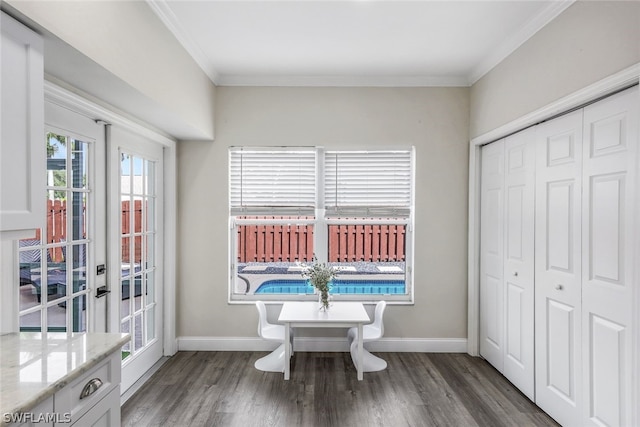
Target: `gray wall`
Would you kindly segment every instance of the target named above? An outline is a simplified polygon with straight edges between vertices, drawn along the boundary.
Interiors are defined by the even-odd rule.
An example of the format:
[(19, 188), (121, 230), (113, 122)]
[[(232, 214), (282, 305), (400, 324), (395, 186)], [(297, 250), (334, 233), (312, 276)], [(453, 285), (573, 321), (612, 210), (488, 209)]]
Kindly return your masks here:
[[(212, 140), (214, 136), (214, 115), (215, 87), (204, 72), (154, 13), (145, 1), (37, 1), (3, 0), (3, 7), (18, 15), (30, 25), (44, 30), (47, 40), (55, 39), (46, 44), (45, 59), (45, 69), (52, 63), (62, 75), (54, 76), (133, 115), (148, 120), (164, 131), (171, 132), (180, 129), (179, 137), (187, 133), (192, 138)], [(65, 61), (74, 62), (73, 66), (62, 70), (56, 62), (56, 55), (72, 55)], [(150, 119), (148, 112), (149, 107), (155, 109)], [(176, 122), (173, 129), (168, 128), (168, 122)], [(158, 120), (160, 113), (165, 116)]]
[(226, 296), (228, 292), (228, 181), (227, 148), (232, 145), (322, 145), (326, 147), (375, 148), (398, 144), (416, 146), (417, 173), (415, 249), (415, 306), (390, 306), (385, 315), (385, 336), (391, 337), (434, 338), (466, 338), (466, 265), (469, 89), (462, 88), (253, 88), (217, 87), (216, 141), (212, 143), (182, 141), (178, 144), (179, 208), (178, 336), (241, 337), (256, 337), (257, 315), (254, 305), (228, 305)]
[(470, 98), (470, 137), (476, 137), (512, 121), (630, 66), (640, 62), (640, 1), (577, 1), (553, 21), (542, 29), (501, 63), (472, 86)]

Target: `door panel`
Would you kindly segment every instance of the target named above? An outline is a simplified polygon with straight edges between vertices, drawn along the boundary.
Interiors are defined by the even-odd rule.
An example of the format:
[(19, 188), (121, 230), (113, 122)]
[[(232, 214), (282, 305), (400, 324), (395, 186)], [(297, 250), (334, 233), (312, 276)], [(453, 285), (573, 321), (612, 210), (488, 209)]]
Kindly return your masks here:
[(502, 373), (504, 363), (504, 289), (503, 285), (504, 263), (504, 203), (504, 139), (482, 147), (481, 210), (480, 287), (480, 354)]
[(545, 323), (550, 326), (547, 331), (546, 340), (548, 367), (544, 385), (552, 392), (556, 394), (569, 404), (575, 406), (576, 402), (576, 383), (578, 372), (573, 368), (576, 363), (575, 359), (578, 353), (576, 347), (577, 338), (574, 326), (576, 322), (576, 307), (548, 298), (547, 302)]
[(104, 127), (84, 115), (46, 100), (45, 105), (45, 131), (40, 142), (46, 146), (46, 162), (40, 165), (46, 175), (45, 187), (40, 189), (44, 228), (36, 230), (33, 235), (18, 242), (19, 293), (18, 297), (19, 311), (18, 326), (23, 331), (105, 332), (106, 328), (105, 320), (106, 302), (96, 297), (96, 289), (105, 283), (105, 276), (96, 274), (96, 266), (105, 262), (106, 245), (105, 240), (106, 219), (104, 199), (100, 196), (105, 194), (104, 165)]
[(533, 128), (505, 138), (506, 163), (505, 172), (505, 221), (506, 227), (504, 239), (505, 255), (503, 276), (506, 296), (505, 301), (505, 344), (504, 375), (526, 395), (533, 400), (534, 396), (534, 222), (535, 194), (534, 190), (535, 180), (535, 145)]
[(584, 110), (584, 129), (585, 145), (583, 175), (584, 184), (582, 266), (583, 271), (582, 318), (586, 326), (583, 331), (583, 352), (585, 359), (583, 374), (585, 401), (582, 420), (584, 425), (629, 425), (634, 404), (631, 400), (632, 355), (633, 267), (638, 262), (634, 257), (633, 238), (637, 221), (634, 214), (634, 203), (637, 199), (636, 176), (638, 133), (638, 88), (636, 87), (593, 104)]
[(581, 207), (582, 111), (578, 111), (540, 125), (536, 129), (536, 173), (535, 264), (535, 317), (536, 321), (535, 338), (535, 399), (537, 404), (565, 427), (578, 424), (581, 395), (581, 322)]
[(626, 375), (627, 369), (624, 362), (628, 358), (625, 352), (625, 340), (629, 332), (624, 326), (592, 314), (589, 318), (588, 335), (585, 340), (590, 346), (586, 355), (590, 362), (587, 377), (589, 393), (588, 399), (592, 402), (588, 411), (588, 424), (613, 426), (628, 425), (628, 422), (623, 422), (624, 419), (628, 419), (622, 408), (629, 403), (625, 402), (622, 395), (625, 391)]
[(546, 218), (548, 230), (545, 243), (547, 256), (547, 271), (553, 270), (570, 274), (575, 274), (574, 261), (576, 248), (573, 244), (572, 236), (579, 224), (576, 224), (576, 217), (571, 213), (577, 209), (574, 203), (576, 196), (574, 187), (577, 183), (574, 180), (570, 181), (564, 181), (547, 183), (547, 207)]
[(122, 393), (126, 391), (159, 360), (163, 353), (163, 327), (162, 323), (163, 307), (163, 269), (158, 260), (162, 259), (163, 249), (163, 147), (122, 128), (112, 127), (109, 146), (110, 162), (110, 233), (109, 237), (111, 244), (110, 259), (112, 286), (109, 315), (111, 331), (130, 333), (131, 339), (123, 346)]

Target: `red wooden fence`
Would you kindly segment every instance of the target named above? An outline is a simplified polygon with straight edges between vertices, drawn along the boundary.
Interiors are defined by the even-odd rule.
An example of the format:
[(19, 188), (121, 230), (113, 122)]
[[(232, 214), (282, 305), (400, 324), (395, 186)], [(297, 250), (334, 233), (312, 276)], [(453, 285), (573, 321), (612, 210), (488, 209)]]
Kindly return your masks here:
[[(405, 261), (405, 237), (406, 227), (402, 225), (365, 225), (329, 225), (329, 262), (343, 262), (366, 261), (372, 262), (399, 261)], [(313, 225), (240, 225), (238, 229), (238, 262), (292, 262), (296, 261), (307, 262), (311, 261), (313, 256)]]
[[(405, 261), (405, 239), (406, 227), (402, 225), (364, 225), (332, 225), (328, 226), (329, 238), (329, 262), (343, 262), (366, 261), (370, 262)], [(292, 262), (296, 261), (307, 262), (311, 261), (314, 253), (313, 240), (313, 225), (244, 225), (238, 227), (238, 262)], [(67, 231), (66, 227), (67, 201), (49, 200), (47, 204), (47, 230), (46, 243), (58, 243), (66, 241)], [(134, 200), (133, 224), (131, 224), (131, 201), (123, 201), (121, 211), (122, 234), (142, 233), (142, 201)], [(141, 262), (142, 236), (136, 235), (134, 239), (134, 259), (130, 260), (130, 251), (129, 238), (122, 238), (122, 262)], [(49, 248), (52, 262), (64, 262), (63, 248)], [(82, 228), (83, 237), (87, 237), (84, 222)], [(40, 239), (39, 229), (35, 239)]]
[[(122, 201), (121, 212), (121, 231), (122, 235), (142, 232), (142, 200), (134, 200), (134, 205), (133, 224), (131, 224), (131, 204), (129, 200)], [(130, 260), (130, 247), (129, 243), (130, 238), (123, 238), (121, 243), (122, 251), (122, 262), (127, 263), (137, 263), (141, 262), (142, 248), (142, 236), (137, 235), (133, 237), (134, 239), (134, 259)]]
[[(67, 241), (67, 200), (47, 200), (46, 244), (53, 244)], [(122, 258), (123, 262), (141, 262), (141, 236), (139, 235), (134, 237), (134, 260), (130, 260), (130, 247), (128, 244), (128, 238), (123, 239), (122, 252)], [(122, 234), (130, 234), (132, 226), (130, 219), (130, 212), (131, 206), (130, 201), (122, 201)], [(134, 233), (140, 233), (142, 230), (142, 200), (134, 200)], [(52, 262), (63, 262), (65, 258), (61, 247), (49, 248), (49, 255)], [(83, 220), (82, 229), (82, 238), (86, 238), (86, 225)], [(35, 238), (39, 240), (41, 237), (40, 230), (37, 230)], [(85, 207), (83, 206), (82, 218), (85, 219)]]

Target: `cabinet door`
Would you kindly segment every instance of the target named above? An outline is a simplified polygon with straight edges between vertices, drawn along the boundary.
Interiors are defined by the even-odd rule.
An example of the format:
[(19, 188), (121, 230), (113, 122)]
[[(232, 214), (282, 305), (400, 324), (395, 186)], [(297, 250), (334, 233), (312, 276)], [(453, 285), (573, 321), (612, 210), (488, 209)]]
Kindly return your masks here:
[(504, 333), (504, 375), (526, 395), (533, 400), (534, 396), (534, 260), (535, 152), (534, 129), (528, 129), (506, 138), (505, 142), (504, 229), (504, 316), (505, 320)]
[(637, 218), (634, 214), (637, 191), (638, 121), (638, 88), (636, 87), (585, 108), (584, 117), (583, 185), (582, 266), (583, 287), (582, 294), (582, 338), (584, 403), (582, 425), (631, 425), (631, 412), (637, 403), (631, 401), (632, 353), (634, 338), (632, 333), (634, 266), (639, 261), (634, 256), (633, 242)]
[(581, 322), (581, 242), (582, 114), (581, 110), (540, 125), (536, 129), (536, 174), (535, 249), (535, 340), (536, 404), (565, 427), (578, 424), (581, 401)]
[(481, 194), (481, 215), (480, 280), (480, 354), (502, 373), (504, 365), (504, 289), (503, 282), (504, 260), (504, 225), (504, 139), (482, 147)]
[(54, 427), (54, 419), (58, 419), (61, 421), (65, 421), (64, 414), (58, 414), (54, 413), (53, 404), (53, 397), (51, 396), (29, 411), (16, 414), (3, 414), (3, 421), (5, 422), (11, 420), (16, 422), (8, 425), (12, 427)]
[(45, 203), (45, 169), (43, 67), (42, 38), (2, 12), (1, 20), (0, 67), (0, 216), (0, 231), (3, 237), (14, 238), (26, 236), (34, 230), (43, 226)]
[(121, 426), (120, 392), (120, 388), (116, 387), (99, 402), (94, 406), (72, 425), (82, 427), (106, 427)]

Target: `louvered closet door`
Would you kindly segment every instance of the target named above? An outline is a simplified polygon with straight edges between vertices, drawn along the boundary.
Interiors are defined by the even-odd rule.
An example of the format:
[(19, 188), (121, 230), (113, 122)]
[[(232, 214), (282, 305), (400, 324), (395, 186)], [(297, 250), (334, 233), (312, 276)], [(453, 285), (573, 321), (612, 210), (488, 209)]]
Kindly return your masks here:
[(503, 241), (504, 207), (504, 139), (482, 147), (481, 194), (481, 216), (480, 285), (480, 354), (502, 373), (504, 362), (504, 293), (503, 281), (504, 259)]
[(504, 351), (504, 375), (526, 395), (533, 400), (534, 396), (534, 210), (535, 158), (534, 129), (527, 129), (505, 139), (505, 179), (504, 194), (505, 198), (504, 243), (504, 316), (505, 320)]
[(536, 403), (550, 415), (564, 426), (578, 425), (582, 395), (580, 378), (582, 374), (581, 355), (581, 258), (581, 226), (582, 130), (582, 111), (578, 111), (540, 125), (536, 129), (536, 161), (535, 290), (535, 331)]
[(637, 183), (638, 105), (638, 87), (584, 108), (583, 190), (582, 247), (582, 338), (584, 403), (582, 425), (630, 426), (632, 406), (639, 403), (631, 401), (632, 353), (634, 338), (631, 332), (633, 297), (633, 265), (638, 263), (638, 259), (634, 259), (633, 238), (637, 220), (634, 216), (634, 196), (637, 192)]

